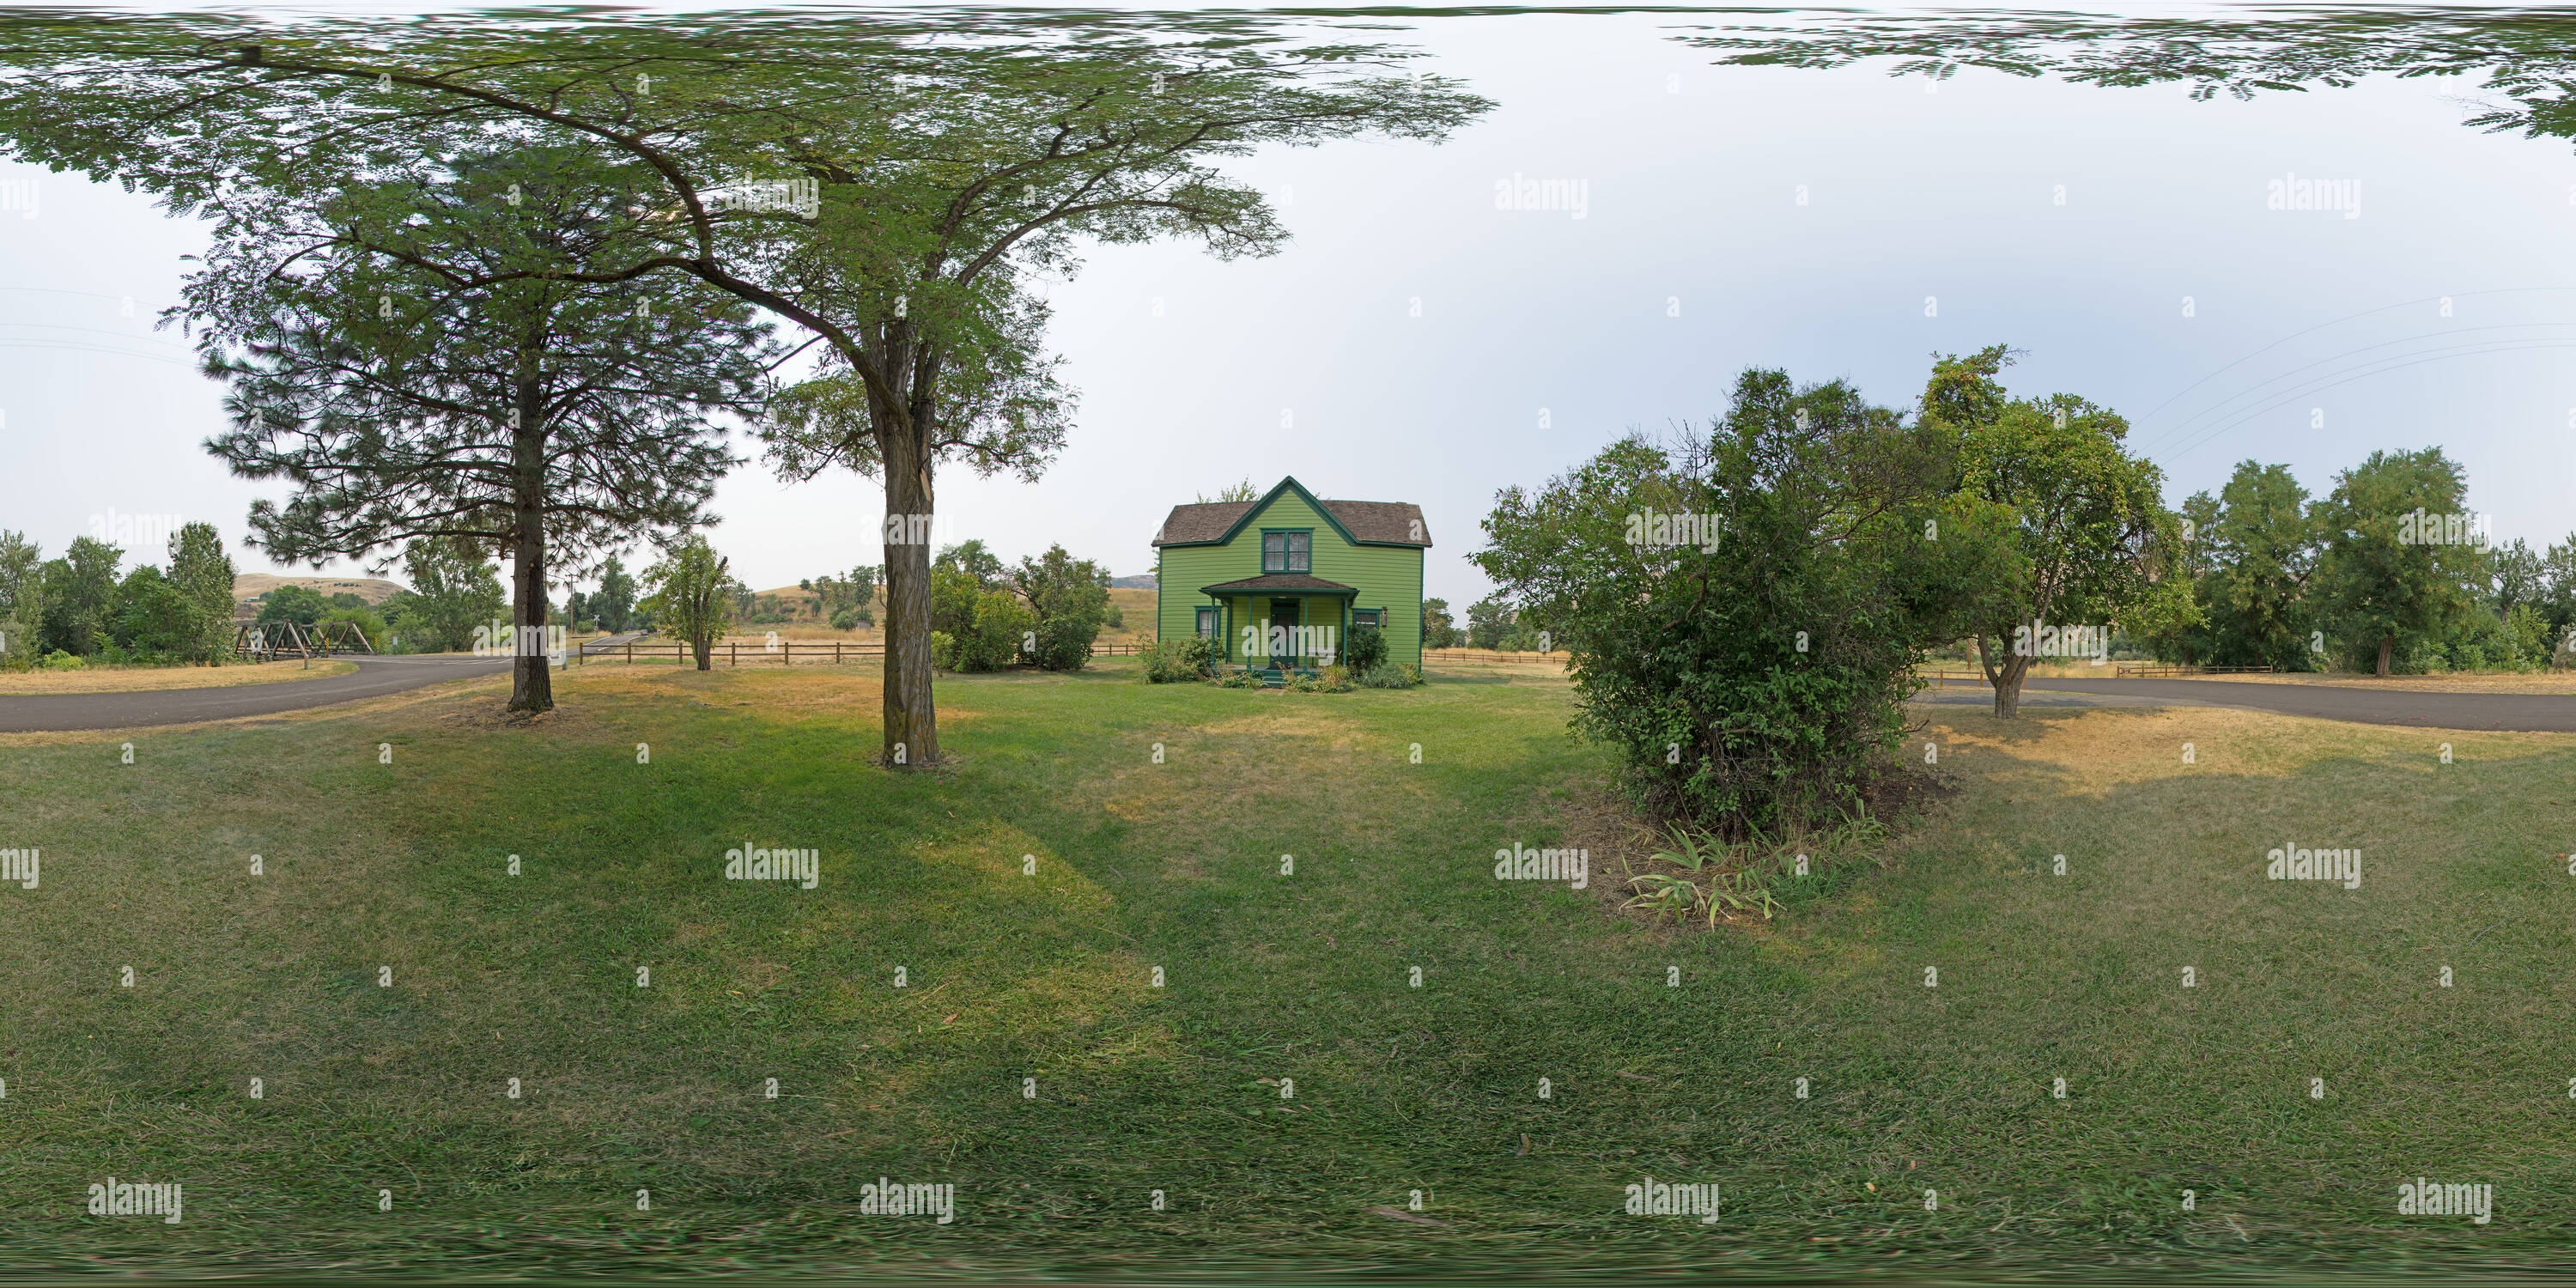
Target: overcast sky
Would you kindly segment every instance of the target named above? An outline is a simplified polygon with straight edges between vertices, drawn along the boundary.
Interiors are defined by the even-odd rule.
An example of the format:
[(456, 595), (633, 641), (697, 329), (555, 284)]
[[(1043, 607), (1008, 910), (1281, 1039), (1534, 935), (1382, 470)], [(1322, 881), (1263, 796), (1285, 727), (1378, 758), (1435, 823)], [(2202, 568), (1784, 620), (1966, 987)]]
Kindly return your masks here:
[[(2131, 417), (2134, 443), (2167, 468), (2169, 502), (2219, 485), (2240, 458), (2285, 463), (2314, 492), (2373, 450), (2440, 445), (2463, 464), (2499, 539), (2564, 540), (2576, 523), (2576, 164), (2565, 141), (2484, 134), (2464, 127), (2471, 85), (2434, 79), (2192, 104), (2181, 86), (2108, 91), (1964, 70), (1933, 92), (1874, 66), (1831, 72), (1721, 68), (1674, 39), (1687, 19), (1664, 15), (1429, 17), (1405, 36), (1500, 107), (1444, 146), (1364, 141), (1253, 158), (1236, 171), (1271, 193), (1295, 239), (1277, 257), (1224, 264), (1184, 244), (1097, 250), (1074, 278), (1053, 284), (1053, 342), (1082, 401), (1067, 448), (1038, 484), (944, 472), (938, 506), (954, 527), (1013, 558), (1058, 543), (1123, 575), (1151, 570), (1149, 541), (1169, 507), (1246, 477), (1263, 489), (1292, 473), (1321, 497), (1419, 503), (1432, 531), (1427, 590), (1461, 609), (1488, 589), (1468, 558), (1497, 488), (1542, 483), (1628, 431), (1707, 421), (1742, 368), (1779, 365), (1802, 380), (1848, 377), (1881, 403), (1911, 404), (1933, 354), (2007, 342), (2028, 352), (2006, 381), (2017, 393), (2080, 392)], [(151, 330), (202, 237), (136, 195), (23, 166), (0, 168), (0, 528), (25, 529), (51, 556), (109, 512), (211, 519), (237, 545), (250, 499), (283, 490), (232, 478), (199, 445), (220, 427), (218, 395), (172, 333)], [(878, 485), (847, 475), (782, 486), (755, 459), (719, 490), (714, 541), (755, 588), (877, 561)], [(2356, 184), (2358, 214), (2268, 209), (2268, 183), (2293, 176)], [(1496, 183), (1518, 177), (1579, 183), (1580, 210), (1497, 210)], [(287, 571), (237, 549), (242, 571)]]

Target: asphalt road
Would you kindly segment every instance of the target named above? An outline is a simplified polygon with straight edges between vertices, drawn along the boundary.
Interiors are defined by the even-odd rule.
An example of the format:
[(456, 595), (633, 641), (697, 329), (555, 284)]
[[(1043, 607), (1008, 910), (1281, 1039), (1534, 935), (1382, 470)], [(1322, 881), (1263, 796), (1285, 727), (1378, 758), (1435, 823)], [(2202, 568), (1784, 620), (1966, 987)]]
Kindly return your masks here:
[[(209, 688), (62, 695), (0, 696), (0, 732), (79, 731), (134, 728), (267, 715), (377, 697), (446, 681), (507, 672), (511, 657), (417, 656), (357, 657), (358, 671), (319, 679)], [(641, 636), (618, 636), (585, 643), (584, 652), (603, 652)]]
[[(2224, 706), (2359, 723), (2466, 730), (2576, 732), (2576, 696), (2535, 694), (2422, 692), (2344, 686), (2176, 679), (2064, 679), (2033, 677), (2025, 681), (2025, 694), (2039, 690), (2117, 698), (2125, 705), (2142, 698), (2167, 704)], [(1990, 706), (1991, 691), (1980, 688), (1971, 691)]]

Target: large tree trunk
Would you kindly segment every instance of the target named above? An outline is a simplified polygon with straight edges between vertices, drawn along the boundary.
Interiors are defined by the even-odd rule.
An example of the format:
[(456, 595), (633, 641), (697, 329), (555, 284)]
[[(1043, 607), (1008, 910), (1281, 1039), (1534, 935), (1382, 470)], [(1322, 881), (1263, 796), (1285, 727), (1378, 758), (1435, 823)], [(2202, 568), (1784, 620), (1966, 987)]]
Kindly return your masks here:
[(2393, 635), (2384, 635), (2379, 644), (2377, 660), (2377, 675), (2381, 677), (2390, 676), (2394, 642)]
[(539, 418), (538, 386), (532, 381), (522, 381), (518, 388), (519, 418), (513, 441), (514, 486), (514, 628), (513, 693), (506, 710), (536, 713), (552, 710), (551, 678), (544, 649), (548, 615), (545, 537), (543, 523), (544, 430)]
[(2020, 693), (2032, 659), (2018, 655), (2006, 655), (1999, 664), (1988, 651), (1986, 634), (1980, 633), (1977, 638), (1979, 661), (1994, 691), (1994, 716), (2003, 719), (2016, 719)]
[(939, 760), (930, 652), (930, 522), (933, 506), (928, 417), (916, 413), (911, 433), (890, 427), (879, 434), (885, 473), (887, 527), (885, 547), (887, 615), (883, 680), (883, 762), (887, 767), (914, 768)]

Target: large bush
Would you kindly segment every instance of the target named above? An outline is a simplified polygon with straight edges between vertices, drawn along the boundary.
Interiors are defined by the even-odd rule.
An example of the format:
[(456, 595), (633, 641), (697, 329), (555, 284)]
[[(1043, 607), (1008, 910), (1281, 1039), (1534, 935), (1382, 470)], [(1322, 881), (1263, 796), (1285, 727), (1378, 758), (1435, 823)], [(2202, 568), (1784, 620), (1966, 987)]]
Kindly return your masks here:
[(1148, 683), (1186, 682), (1208, 678), (1213, 672), (1215, 653), (1213, 641), (1195, 634), (1175, 639), (1161, 641), (1150, 647), (1143, 653), (1144, 677)]
[(975, 600), (972, 615), (952, 633), (947, 669), (964, 672), (989, 672), (1008, 666), (1020, 655), (1025, 638), (1035, 631), (1036, 619), (1014, 594), (1003, 590), (980, 591)]
[(1030, 660), (1040, 668), (1052, 671), (1071, 671), (1080, 669), (1088, 663), (1098, 628), (1094, 623), (1078, 617), (1051, 617), (1039, 622), (1034, 631), (1034, 648), (1028, 651)]
[(1385, 661), (1387, 648), (1384, 631), (1373, 627), (1357, 627), (1350, 631), (1345, 642), (1343, 661), (1353, 675), (1363, 675)]
[(1842, 382), (1798, 389), (1780, 372), (1746, 372), (1727, 416), (1706, 441), (1673, 454), (1638, 437), (1617, 443), (1534, 496), (1506, 488), (1484, 524), (1491, 544), (1473, 557), (1519, 609), (1508, 616), (1490, 601), (1473, 613), (1486, 628), (1543, 623), (1570, 657), (1580, 731), (1619, 750), (1626, 778), (1651, 809), (1738, 834), (1849, 806), (1904, 734), (1912, 668), (1932, 647), (1969, 633), (1969, 609), (2007, 574), (1974, 512), (1955, 510), (1955, 436), (1869, 404)]

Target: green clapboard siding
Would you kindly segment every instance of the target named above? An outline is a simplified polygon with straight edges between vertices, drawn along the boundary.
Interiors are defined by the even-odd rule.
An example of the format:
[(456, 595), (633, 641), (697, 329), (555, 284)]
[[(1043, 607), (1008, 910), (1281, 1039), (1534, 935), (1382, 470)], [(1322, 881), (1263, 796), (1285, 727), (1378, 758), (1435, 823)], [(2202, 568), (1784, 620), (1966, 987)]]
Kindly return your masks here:
[[(1168, 546), (1159, 550), (1157, 623), (1160, 639), (1182, 638), (1195, 630), (1195, 607), (1209, 602), (1198, 587), (1261, 575), (1261, 540), (1264, 529), (1312, 529), (1312, 576), (1358, 589), (1352, 609), (1383, 609), (1389, 660), (1420, 665), (1423, 552), (1419, 547), (1359, 546), (1345, 541), (1329, 519), (1289, 488), (1245, 522), (1233, 541), (1223, 546)], [(1227, 657), (1240, 661), (1241, 629), (1255, 617), (1267, 617), (1263, 602), (1236, 600), (1230, 618), (1220, 624), (1231, 630), (1225, 642)], [(1311, 600), (1306, 606), (1308, 624), (1337, 624), (1338, 600)]]

